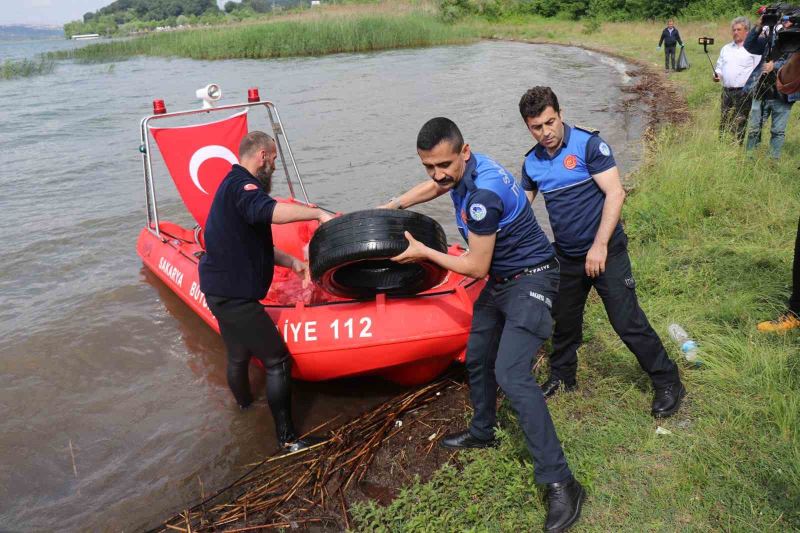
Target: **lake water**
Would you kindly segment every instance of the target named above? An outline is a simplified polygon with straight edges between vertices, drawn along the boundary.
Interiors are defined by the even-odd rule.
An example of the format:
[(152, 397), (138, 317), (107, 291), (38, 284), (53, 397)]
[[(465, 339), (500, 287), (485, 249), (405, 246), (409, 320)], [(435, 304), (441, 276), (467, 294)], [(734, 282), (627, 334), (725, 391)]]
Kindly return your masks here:
[[(613, 148), (623, 174), (639, 163), (643, 115), (638, 106), (624, 105), (625, 64), (575, 48), (486, 41), (474, 45), (297, 59), (209, 61), (139, 58), (113, 64), (60, 63), (51, 75), (0, 82), (4, 100), (0, 123), (0, 371), (0, 530), (134, 530), (158, 524), (205, 491), (206, 495), (242, 474), (244, 466), (275, 450), (272, 422), (265, 405), (241, 414), (225, 384), (225, 355), (221, 339), (142, 266), (135, 252), (136, 237), (146, 219), (138, 133), (139, 120), (150, 112), (153, 98), (164, 98), (170, 111), (197, 108), (194, 90), (210, 82), (220, 83), (227, 103), (243, 102), (251, 85), (277, 104), (312, 201), (344, 212), (380, 204), (427, 177), (414, 150), (418, 128), (433, 115), (453, 118), (474, 150), (492, 156), (516, 175), (532, 141), (516, 109), (521, 94), (533, 85), (551, 85), (559, 96), (566, 121), (596, 127)], [(400, 390), (374, 379), (328, 383), (300, 383), (295, 390), (295, 414), (300, 430), (307, 430), (336, 415), (352, 417)], [(66, 40), (0, 43), (0, 60), (30, 57), (43, 51), (79, 46)], [(171, 183), (159, 182), (160, 218), (184, 222), (189, 220)], [(418, 210), (439, 219), (451, 240), (458, 240), (449, 200), (442, 198)], [(263, 377), (253, 372), (253, 390), (263, 399)], [(541, 222), (547, 223), (540, 205), (536, 207)]]

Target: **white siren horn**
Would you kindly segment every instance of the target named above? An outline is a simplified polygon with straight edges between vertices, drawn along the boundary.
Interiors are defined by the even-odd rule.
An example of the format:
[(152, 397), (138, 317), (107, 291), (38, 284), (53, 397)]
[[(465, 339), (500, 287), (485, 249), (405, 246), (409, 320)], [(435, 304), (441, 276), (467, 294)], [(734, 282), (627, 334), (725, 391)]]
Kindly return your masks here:
[(203, 100), (203, 109), (206, 109), (214, 107), (214, 103), (222, 97), (222, 92), (219, 84), (213, 83), (196, 90), (196, 98)]

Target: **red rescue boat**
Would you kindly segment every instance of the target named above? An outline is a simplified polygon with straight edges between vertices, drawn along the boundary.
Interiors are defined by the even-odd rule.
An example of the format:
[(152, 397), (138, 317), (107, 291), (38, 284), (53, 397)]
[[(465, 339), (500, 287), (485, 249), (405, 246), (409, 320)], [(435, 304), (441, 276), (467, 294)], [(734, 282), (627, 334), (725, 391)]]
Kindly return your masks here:
[[(316, 286), (302, 287), (301, 281), (287, 269), (276, 266), (270, 291), (262, 302), (287, 344), (294, 361), (292, 375), (301, 380), (318, 381), (360, 375), (378, 375), (400, 384), (411, 385), (427, 382), (439, 375), (455, 360), (462, 362), (471, 321), (473, 303), (486, 282), (450, 272), (441, 284), (415, 296), (399, 297), (380, 294), (369, 300), (352, 300), (333, 295)], [(141, 147), (147, 199), (147, 222), (138, 239), (137, 250), (145, 265), (216, 331), (218, 326), (199, 287), (198, 264), (203, 252), (202, 228), (217, 186), (236, 160), (238, 143), (247, 131), (247, 114), (263, 109), (278, 142), (279, 156), (291, 197), (278, 201), (310, 203), (276, 107), (270, 101), (259, 101), (257, 90), (251, 89), (247, 103), (171, 113), (167, 113), (162, 101), (154, 101), (154, 114), (141, 120)], [(193, 229), (159, 219), (153, 172), (151, 136), (155, 139), (168, 170), (185, 204), (198, 223)], [(307, 258), (308, 244), (317, 226), (315, 221), (272, 226), (275, 246), (299, 257)], [(157, 128), (150, 125), (157, 120), (226, 112), (239, 111), (225, 120), (197, 125)], [(295, 199), (293, 182), (299, 183), (305, 202)], [(456, 255), (464, 253), (463, 248), (452, 244), (447, 252)], [(219, 87), (208, 86), (205, 93), (219, 97)]]

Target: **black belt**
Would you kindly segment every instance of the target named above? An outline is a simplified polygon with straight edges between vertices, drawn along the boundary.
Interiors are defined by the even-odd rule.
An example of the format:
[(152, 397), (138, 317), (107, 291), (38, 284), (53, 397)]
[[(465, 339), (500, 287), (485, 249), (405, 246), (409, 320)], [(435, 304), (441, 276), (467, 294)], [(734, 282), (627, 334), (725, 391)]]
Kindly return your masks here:
[(546, 261), (530, 267), (527, 267), (515, 273), (505, 277), (497, 276), (491, 276), (494, 282), (502, 284), (518, 279), (524, 276), (528, 276), (549, 270), (559, 265), (558, 260), (554, 257)]

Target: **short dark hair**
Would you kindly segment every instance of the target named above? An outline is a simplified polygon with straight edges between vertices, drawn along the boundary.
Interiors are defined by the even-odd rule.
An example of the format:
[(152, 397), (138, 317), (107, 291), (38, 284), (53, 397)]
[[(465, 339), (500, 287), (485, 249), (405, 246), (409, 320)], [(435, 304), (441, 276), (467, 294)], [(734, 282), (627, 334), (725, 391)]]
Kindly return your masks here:
[(552, 107), (556, 113), (560, 113), (560, 109), (557, 97), (550, 87), (542, 86), (535, 86), (527, 91), (522, 97), (519, 103), (519, 109), (523, 119), (532, 118), (536, 117), (542, 114), (547, 107)]
[(273, 138), (267, 134), (261, 131), (251, 131), (242, 138), (239, 147), (239, 158), (241, 159), (251, 155), (258, 150), (263, 149), (269, 149), (275, 142)]
[(450, 119), (443, 117), (436, 117), (426, 122), (422, 127), (417, 138), (417, 149), (427, 151), (431, 150), (436, 146), (443, 141), (448, 141), (455, 152), (460, 152), (464, 144), (463, 136), (455, 123)]

